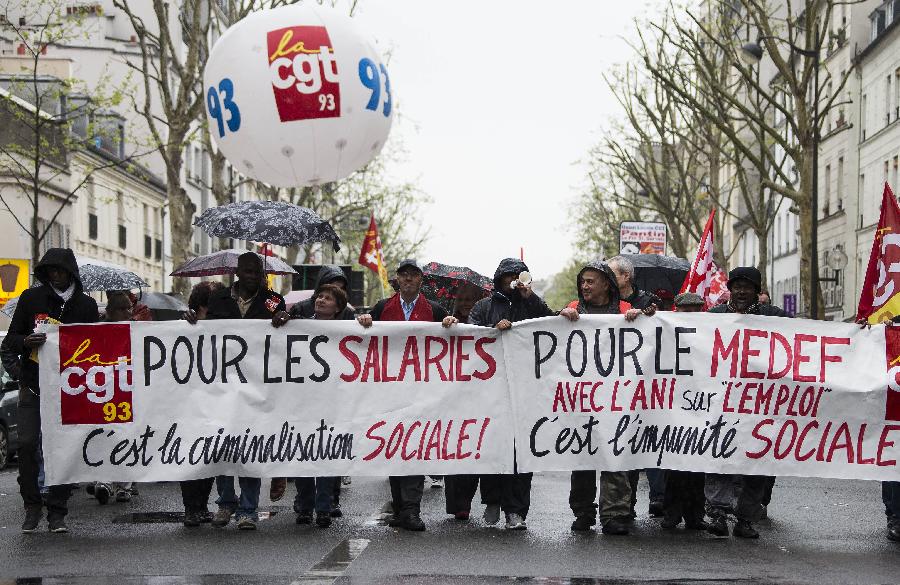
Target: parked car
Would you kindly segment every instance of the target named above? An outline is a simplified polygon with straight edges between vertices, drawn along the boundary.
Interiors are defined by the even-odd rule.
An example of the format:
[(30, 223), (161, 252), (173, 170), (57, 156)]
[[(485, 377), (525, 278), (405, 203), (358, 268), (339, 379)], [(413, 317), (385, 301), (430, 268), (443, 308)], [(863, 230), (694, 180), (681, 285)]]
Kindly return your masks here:
[[(18, 385), (0, 364), (0, 470), (6, 467), (18, 448), (18, 421), (17, 417), (18, 405)], [(0, 333), (0, 342), (5, 335)]]

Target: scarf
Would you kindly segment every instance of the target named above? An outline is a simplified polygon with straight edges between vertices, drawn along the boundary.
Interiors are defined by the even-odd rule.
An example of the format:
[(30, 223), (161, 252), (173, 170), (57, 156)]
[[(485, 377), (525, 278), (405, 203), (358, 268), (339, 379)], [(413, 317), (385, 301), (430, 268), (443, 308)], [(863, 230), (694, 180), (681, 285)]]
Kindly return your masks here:
[(75, 290), (75, 284), (73, 281), (66, 290), (62, 290), (57, 289), (51, 285), (51, 287), (56, 294), (62, 299), (64, 304), (70, 300), (74, 294)]

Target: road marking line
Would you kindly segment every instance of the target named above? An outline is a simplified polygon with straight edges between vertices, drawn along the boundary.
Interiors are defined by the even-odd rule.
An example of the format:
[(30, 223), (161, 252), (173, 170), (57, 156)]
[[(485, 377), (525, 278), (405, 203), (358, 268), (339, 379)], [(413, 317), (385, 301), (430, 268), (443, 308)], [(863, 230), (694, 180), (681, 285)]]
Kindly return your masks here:
[(330, 585), (343, 575), (350, 566), (362, 553), (370, 543), (370, 539), (358, 538), (348, 538), (338, 544), (315, 565), (293, 582), (291, 585), (308, 585), (313, 584)]

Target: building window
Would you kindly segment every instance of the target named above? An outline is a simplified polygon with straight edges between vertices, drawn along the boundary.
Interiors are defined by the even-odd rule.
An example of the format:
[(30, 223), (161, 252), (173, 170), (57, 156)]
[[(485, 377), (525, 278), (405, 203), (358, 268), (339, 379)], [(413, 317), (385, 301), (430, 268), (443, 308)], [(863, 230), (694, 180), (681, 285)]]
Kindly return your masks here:
[(155, 239), (154, 242), (155, 246), (154, 247), (154, 256), (155, 260), (160, 261), (162, 258), (162, 239)]
[(826, 164), (824, 174), (825, 190), (825, 194), (823, 207), (822, 211), (824, 216), (828, 216), (830, 212), (831, 192), (831, 166)]
[(775, 232), (777, 241), (776, 247), (778, 254), (783, 253), (784, 245), (784, 239), (782, 236), (782, 217), (777, 215), (776, 220), (776, 228)]
[(861, 229), (864, 225), (864, 209), (860, 202), (866, 201), (865, 190), (865, 175), (860, 173), (859, 178), (858, 201), (858, 208), (860, 212), (859, 216), (859, 220), (858, 229)]
[(127, 228), (122, 225), (118, 225), (118, 244), (121, 249), (127, 249)]
[(900, 157), (894, 155), (893, 159), (892, 170), (892, 177), (891, 186), (893, 191), (897, 194), (898, 182), (898, 165), (900, 165)]
[[(896, 69), (894, 75), (894, 94), (893, 98), (894, 114), (894, 120), (900, 119), (900, 69)], [(900, 15), (897, 16), (900, 18)]]
[(886, 26), (886, 12), (882, 9), (877, 9), (871, 16), (872, 31), (871, 32), (871, 40), (874, 41), (884, 30)]
[(844, 158), (840, 156), (838, 160), (837, 181), (837, 190), (836, 188), (837, 200), (836, 211), (840, 211), (843, 209), (844, 177)]
[(891, 86), (892, 76), (888, 74), (885, 79), (885, 96), (884, 100), (885, 106), (885, 125), (889, 125), (891, 121), (891, 113), (892, 109), (891, 98)]
[(866, 141), (867, 113), (867, 95), (864, 94), (861, 99), (861, 113), (860, 117), (861, 127), (861, 137), (862, 141)]
[(144, 254), (145, 258), (150, 259), (153, 253), (152, 246), (153, 248), (153, 239), (148, 235), (144, 235)]
[(88, 215), (88, 231), (89, 239), (95, 240), (98, 239), (98, 218), (95, 213), (89, 212)]

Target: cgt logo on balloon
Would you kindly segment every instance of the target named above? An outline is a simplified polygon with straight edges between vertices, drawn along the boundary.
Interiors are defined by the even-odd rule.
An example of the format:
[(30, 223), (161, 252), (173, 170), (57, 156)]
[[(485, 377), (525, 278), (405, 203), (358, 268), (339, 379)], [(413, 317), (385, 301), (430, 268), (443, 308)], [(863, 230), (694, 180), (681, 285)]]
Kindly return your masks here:
[(296, 26), (268, 32), (268, 44), (269, 66), (278, 114), (282, 122), (320, 118), (340, 117), (340, 89), (337, 67), (327, 29), (321, 26)]
[(62, 425), (125, 423), (133, 422), (132, 395), (132, 365), (130, 324), (105, 324), (101, 325), (75, 325), (61, 327), (59, 335), (61, 418)]

